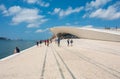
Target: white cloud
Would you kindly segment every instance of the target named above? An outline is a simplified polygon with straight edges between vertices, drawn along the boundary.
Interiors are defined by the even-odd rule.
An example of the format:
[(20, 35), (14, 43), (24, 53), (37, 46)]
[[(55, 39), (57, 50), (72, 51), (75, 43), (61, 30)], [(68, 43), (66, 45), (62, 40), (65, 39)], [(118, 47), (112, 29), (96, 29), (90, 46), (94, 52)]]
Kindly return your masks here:
[(45, 22), (49, 20), (47, 19), (43, 19), (39, 20), (39, 21), (35, 23), (31, 23), (26, 26), (29, 28), (38, 27)]
[(27, 25), (28, 28), (39, 27), (39, 23), (32, 23), (30, 24)]
[(39, 14), (39, 10), (37, 9), (22, 8), (19, 6), (13, 6), (11, 7), (7, 10), (6, 8), (5, 10), (6, 12), (3, 14), (6, 16), (12, 16), (12, 24), (16, 25), (22, 23), (27, 23), (28, 24), (27, 27), (30, 28), (34, 27), (38, 27), (42, 24), (48, 20), (49, 19), (45, 19), (45, 16)]
[(69, 23), (64, 24), (67, 25), (67, 26), (72, 24)]
[(86, 26), (82, 26), (80, 27), (87, 28), (93, 28), (93, 25), (84, 25)]
[(23, 0), (30, 4), (33, 4), (37, 2), (39, 0)]
[(60, 17), (67, 16), (73, 13), (77, 13), (81, 11), (83, 8), (84, 7), (78, 7), (74, 9), (72, 7), (68, 7), (68, 9), (64, 10), (59, 8), (55, 8), (52, 14), (58, 14), (59, 16)]
[(54, 11), (55, 14), (60, 12), (61, 9), (59, 8), (55, 8)]
[(39, 29), (35, 31), (37, 32), (35, 33), (40, 33), (44, 31), (45, 30)]
[(73, 9), (71, 8), (73, 7), (69, 7), (68, 9), (64, 11), (65, 10), (61, 10), (59, 14), (60, 17), (69, 15), (73, 13), (77, 13), (81, 11), (82, 9), (82, 7), (77, 8)]
[(89, 17), (94, 18), (100, 18), (104, 19), (109, 20), (119, 19), (120, 17), (120, 9), (119, 11), (120, 7), (120, 2), (119, 2), (115, 4), (110, 6), (106, 9), (102, 9), (102, 8), (99, 9), (94, 12), (92, 12), (89, 16)]
[(5, 5), (1, 4), (0, 7), (0, 12), (1, 10), (3, 14), (7, 13), (7, 9), (6, 9)]
[(39, 29), (35, 31), (35, 33), (39, 33), (44, 32), (49, 30), (49, 28), (45, 28), (47, 29)]
[(55, 14), (59, 14), (59, 13), (61, 10), (61, 8), (54, 8), (54, 11), (52, 12), (49, 11), (48, 14), (54, 15)]
[(29, 4), (37, 4), (43, 7), (49, 7), (51, 5), (47, 2), (42, 1), (44, 0), (23, 0)]
[(22, 9), (20, 6), (12, 6), (14, 7), (10, 7), (7, 11), (8, 12), (4, 13), (6, 16), (14, 15), (20, 12)]
[(85, 18), (90, 15), (87, 13), (85, 14), (81, 17)]
[(94, 0), (96, 1), (91, 1), (91, 2), (86, 4), (86, 10), (90, 10), (94, 8), (98, 8), (105, 5), (106, 4), (112, 0)]
[(6, 8), (2, 3), (0, 6), (0, 10), (4, 11), (5, 9), (6, 11)]
[(25, 8), (23, 9), (17, 14), (12, 18), (13, 23), (17, 24), (23, 22), (25, 22), (30, 23), (42, 18), (44, 17), (40, 15), (38, 15), (39, 10), (37, 9), (27, 9)]
[(39, 6), (45, 7), (49, 7), (50, 5), (50, 4), (42, 1), (41, 2), (37, 2), (41, 5)]

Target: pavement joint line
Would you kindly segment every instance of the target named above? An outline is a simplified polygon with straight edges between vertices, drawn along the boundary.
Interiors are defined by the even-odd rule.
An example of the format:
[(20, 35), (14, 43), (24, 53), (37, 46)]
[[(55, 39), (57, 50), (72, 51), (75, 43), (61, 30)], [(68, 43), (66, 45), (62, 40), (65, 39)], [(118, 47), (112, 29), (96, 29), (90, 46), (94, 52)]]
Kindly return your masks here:
[[(81, 55), (77, 56), (79, 55), (75, 55), (84, 60), (85, 60), (85, 61), (90, 63), (102, 69), (112, 75), (119, 79), (120, 79), (120, 76), (115, 74), (104, 68), (93, 62), (92, 63), (89, 59), (88, 60), (86, 56), (85, 58), (81, 56), (83, 56), (84, 55), (80, 56)], [(73, 51), (71, 51), (67, 49), (66, 50), (66, 51), (72, 52), (73, 55)], [(64, 47), (63, 49), (65, 50)], [(76, 53), (75, 51), (74, 53)]]
[(44, 79), (44, 75), (46, 63), (47, 53), (48, 47), (46, 47), (46, 49), (44, 59), (42, 69), (40, 77), (40, 79)]
[[(94, 62), (97, 62), (97, 63), (103, 65), (105, 67), (118, 73), (120, 73), (119, 71), (115, 70), (115, 69), (109, 68), (106, 66), (102, 64), (97, 62), (97, 61), (94, 61)], [(89, 60), (91, 60), (88, 56), (87, 58), (89, 58)], [(82, 48), (79, 48), (79, 49), (82, 49)], [(98, 52), (95, 52), (95, 53), (98, 53)], [(83, 51), (85, 51), (84, 49)], [(101, 53), (103, 53), (102, 51)], [(80, 46), (80, 45), (79, 45)], [(90, 48), (89, 48), (90, 49)], [(97, 50), (98, 51), (98, 50)], [(108, 54), (108, 53), (107, 54)], [(110, 54), (110, 53), (109, 53)], [(82, 54), (83, 55), (83, 54)], [(118, 55), (117, 55), (118, 56)], [(86, 57), (86, 56), (85, 56)]]
[(63, 72), (60, 66), (60, 63), (59, 63), (57, 58), (54, 52), (55, 52), (52, 47), (51, 47), (53, 55), (54, 55), (57, 65), (59, 69), (59, 71), (61, 75), (62, 79), (65, 79)]
[[(56, 49), (54, 49), (57, 54), (62, 61), (68, 71), (72, 77), (73, 79), (77, 79), (69, 68), (60, 55)], [(54, 47), (53, 46), (53, 48), (54, 48)]]
[[(108, 69), (112, 71), (114, 71), (119, 74), (120, 74), (120, 71), (118, 71), (112, 68), (108, 67), (103, 64), (91, 59), (91, 58), (88, 57), (82, 54), (78, 51), (80, 55), (84, 56), (84, 57), (90, 61), (90, 59), (92, 63), (93, 62), (99, 65)], [(80, 47), (79, 49), (81, 49)], [(83, 51), (84, 51), (84, 50), (83, 49)]]

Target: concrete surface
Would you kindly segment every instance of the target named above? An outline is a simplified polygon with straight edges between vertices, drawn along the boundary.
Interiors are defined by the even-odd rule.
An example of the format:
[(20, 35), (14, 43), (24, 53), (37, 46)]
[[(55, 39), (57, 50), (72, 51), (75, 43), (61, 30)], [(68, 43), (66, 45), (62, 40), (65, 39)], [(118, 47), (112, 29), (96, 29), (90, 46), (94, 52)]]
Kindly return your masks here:
[(61, 46), (59, 48), (54, 42), (48, 47), (43, 44), (41, 45), (43, 46), (36, 47), (38, 46), (34, 46), (26, 50), (22, 51), (23, 52), (12, 57), (4, 59), (5, 60), (0, 61), (0, 79), (120, 79), (120, 42), (116, 42), (100, 41), (96, 40), (80, 39), (74, 39), (73, 42), (74, 40), (73, 46), (67, 46), (66, 40), (62, 40), (61, 42)]

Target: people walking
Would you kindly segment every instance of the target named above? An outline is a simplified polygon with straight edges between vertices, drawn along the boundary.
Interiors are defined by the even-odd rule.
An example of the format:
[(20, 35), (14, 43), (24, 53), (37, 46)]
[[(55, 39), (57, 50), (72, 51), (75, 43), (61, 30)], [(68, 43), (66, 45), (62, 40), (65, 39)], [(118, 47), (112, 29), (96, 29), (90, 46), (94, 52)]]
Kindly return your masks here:
[(69, 39), (67, 39), (67, 45), (68, 47), (70, 42)]
[(73, 40), (72, 39), (70, 40), (71, 46), (73, 46)]

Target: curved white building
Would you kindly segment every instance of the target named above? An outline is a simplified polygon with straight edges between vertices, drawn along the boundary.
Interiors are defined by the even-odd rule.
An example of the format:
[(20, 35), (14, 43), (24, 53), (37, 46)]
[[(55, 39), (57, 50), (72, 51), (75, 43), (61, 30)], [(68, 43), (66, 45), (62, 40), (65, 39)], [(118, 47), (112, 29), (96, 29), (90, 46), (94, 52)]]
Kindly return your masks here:
[(62, 27), (56, 27), (49, 29), (56, 35), (59, 33), (67, 33), (78, 36), (78, 37), (82, 38), (91, 39), (100, 40), (111, 41), (115, 41), (120, 42), (120, 32), (116, 31), (114, 31), (102, 29), (87, 28), (83, 28), (73, 27), (66, 27), (60, 26)]

